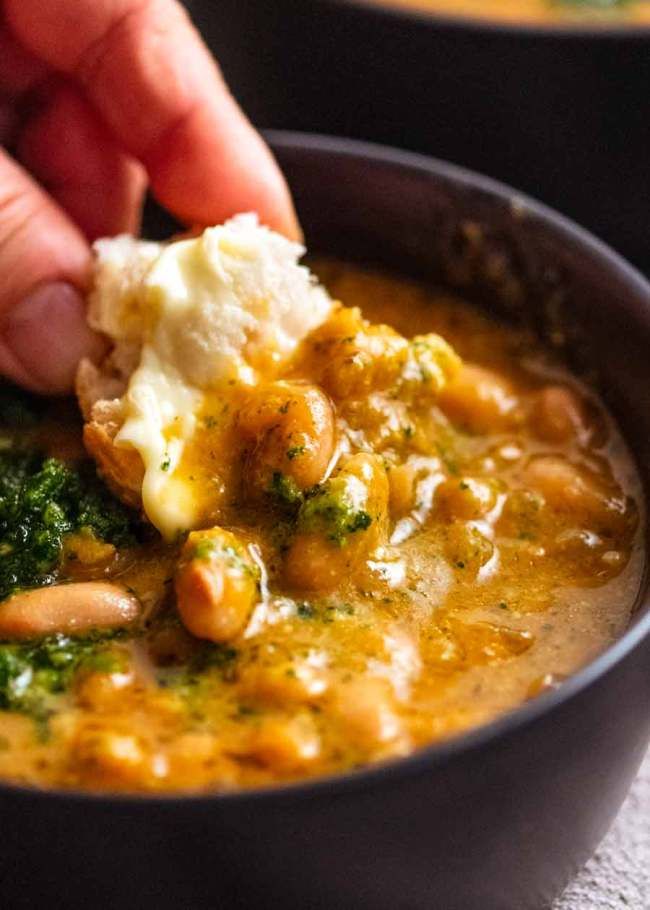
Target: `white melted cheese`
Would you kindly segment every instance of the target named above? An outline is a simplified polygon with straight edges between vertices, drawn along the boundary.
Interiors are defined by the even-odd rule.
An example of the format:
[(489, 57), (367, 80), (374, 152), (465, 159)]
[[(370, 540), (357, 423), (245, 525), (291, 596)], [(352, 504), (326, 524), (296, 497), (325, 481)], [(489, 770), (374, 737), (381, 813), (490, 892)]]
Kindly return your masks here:
[(239, 215), (220, 226), (206, 229), (200, 236), (163, 245), (125, 236), (97, 241), (94, 287), (89, 300), (89, 323), (112, 338), (117, 346), (139, 349), (139, 360), (123, 400), (124, 423), (115, 439), (115, 446), (138, 450), (145, 467), (142, 495), (146, 515), (166, 538), (197, 526), (201, 512), (196, 492), (177, 472), (184, 450), (191, 441), (205, 393), (216, 393), (234, 384), (254, 385), (261, 376), (272, 374), (290, 358), (300, 341), (326, 319), (332, 304), (326, 292), (298, 260), (305, 253), (303, 247), (259, 225), (256, 215)]

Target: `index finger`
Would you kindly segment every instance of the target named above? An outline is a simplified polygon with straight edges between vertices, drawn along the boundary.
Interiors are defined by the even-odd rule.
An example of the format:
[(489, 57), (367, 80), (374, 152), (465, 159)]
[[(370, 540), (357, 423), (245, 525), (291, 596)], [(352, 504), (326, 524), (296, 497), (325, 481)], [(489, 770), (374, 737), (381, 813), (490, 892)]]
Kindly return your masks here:
[(212, 223), (243, 210), (257, 211), (264, 222), (291, 236), (300, 234), (287, 187), (270, 152), (232, 98), (215, 63), (182, 7), (173, 0), (32, 0), (5, 0), (5, 18), (21, 42), (49, 65), (76, 78), (122, 146), (141, 161), (147, 169), (153, 190), (160, 202), (185, 222)]

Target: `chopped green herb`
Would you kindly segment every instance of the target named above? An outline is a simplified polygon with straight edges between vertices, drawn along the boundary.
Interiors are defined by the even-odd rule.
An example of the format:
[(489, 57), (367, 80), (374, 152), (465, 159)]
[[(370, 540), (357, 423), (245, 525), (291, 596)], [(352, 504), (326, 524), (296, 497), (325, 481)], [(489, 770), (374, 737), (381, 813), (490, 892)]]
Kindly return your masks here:
[(259, 708), (255, 708), (249, 705), (239, 704), (237, 708), (237, 715), (240, 717), (254, 717), (260, 714)]
[(111, 636), (100, 638), (92, 637), (80, 639), (57, 635), (43, 639), (39, 643), (0, 644), (0, 709), (28, 714), (38, 721), (45, 721), (49, 713), (53, 696), (66, 691), (72, 682), (77, 671), (83, 667), (101, 672), (115, 672), (124, 668), (124, 655), (110, 646)]
[(225, 545), (218, 539), (204, 537), (199, 539), (193, 549), (192, 558), (209, 561), (214, 558), (219, 558), (224, 560), (228, 566), (252, 577), (259, 580), (259, 569), (247, 559), (244, 550), (230, 545)]
[(276, 470), (272, 476), (270, 486), (268, 492), (272, 495), (282, 504), (286, 506), (297, 507), (303, 500), (303, 495), (294, 480), (290, 477)]
[(346, 529), (350, 534), (360, 530), (367, 530), (372, 523), (372, 517), (365, 511), (360, 509), (353, 517), (346, 527)]
[(160, 469), (165, 472), (169, 470), (171, 463), (170, 458), (168, 454), (166, 454), (162, 461), (160, 465)]
[(411, 381), (416, 380), (423, 384), (429, 384), (432, 392), (437, 393), (443, 388), (448, 376), (452, 372), (457, 361), (457, 357), (447, 343), (440, 336), (433, 334), (414, 337), (409, 343), (407, 360), (403, 371), (402, 380)]
[(196, 544), (193, 551), (192, 558), (200, 560), (209, 560), (219, 551), (215, 541), (209, 538), (200, 538)]
[(303, 619), (312, 619), (316, 616), (316, 611), (313, 605), (308, 602), (298, 602), (296, 610), (297, 616)]
[(56, 580), (62, 557), (64, 539), (68, 534), (86, 529), (100, 539), (118, 546), (125, 546), (134, 543), (138, 522), (134, 515), (109, 494), (90, 465), (73, 470), (54, 458), (45, 458), (35, 453), (24, 454), (0, 453), (0, 588), (0, 600), (21, 588), (48, 585)]
[(215, 668), (221, 670), (231, 667), (238, 657), (240, 653), (235, 648), (225, 645), (206, 643), (200, 647), (198, 652), (190, 662), (189, 667), (195, 672), (201, 672), (207, 669)]
[(232, 681), (239, 656), (239, 650), (226, 645), (207, 642), (199, 642), (196, 647), (193, 654), (183, 666), (161, 669), (158, 674), (158, 681), (161, 686), (174, 689), (191, 701), (201, 694), (205, 686), (209, 692), (214, 672), (222, 680), (226, 682)]
[(298, 517), (298, 529), (304, 532), (321, 532), (330, 540), (339, 546), (346, 546), (350, 534), (368, 529), (372, 523), (372, 517), (362, 506), (358, 494), (358, 489), (351, 486), (351, 481), (356, 483), (356, 479), (339, 475), (316, 489), (307, 497), (300, 510)]
[(296, 612), (299, 617), (306, 620), (317, 620), (327, 624), (335, 622), (339, 617), (346, 616), (352, 616), (355, 612), (354, 606), (348, 602), (334, 603), (321, 602), (316, 604), (312, 604), (308, 602), (299, 602), (296, 606)]
[(450, 444), (446, 444), (440, 441), (436, 441), (436, 447), (439, 456), (447, 470), (452, 475), (458, 475), (459, 473), (458, 461), (452, 449)]
[(305, 445), (298, 445), (292, 447), (288, 449), (286, 454), (288, 459), (292, 460), (301, 455), (305, 453)]

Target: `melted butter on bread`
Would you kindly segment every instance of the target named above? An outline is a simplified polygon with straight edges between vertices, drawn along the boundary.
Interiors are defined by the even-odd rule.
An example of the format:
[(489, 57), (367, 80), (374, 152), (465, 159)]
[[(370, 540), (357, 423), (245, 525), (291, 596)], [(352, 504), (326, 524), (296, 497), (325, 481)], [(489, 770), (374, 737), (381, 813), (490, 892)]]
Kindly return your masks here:
[(208, 519), (214, 503), (214, 491), (195, 481), (185, 466), (196, 462), (201, 453), (191, 451), (204, 443), (200, 418), (226, 402), (238, 388), (249, 387), (276, 374), (294, 353), (300, 341), (327, 318), (333, 303), (305, 266), (297, 264), (305, 249), (260, 225), (255, 215), (245, 214), (205, 231), (199, 236), (162, 245), (125, 236), (97, 241), (94, 287), (89, 299), (89, 322), (113, 340), (118, 356), (136, 363), (121, 401), (122, 424), (114, 438), (115, 447), (138, 451), (144, 465), (142, 500), (146, 515), (168, 540), (180, 532), (199, 527)]

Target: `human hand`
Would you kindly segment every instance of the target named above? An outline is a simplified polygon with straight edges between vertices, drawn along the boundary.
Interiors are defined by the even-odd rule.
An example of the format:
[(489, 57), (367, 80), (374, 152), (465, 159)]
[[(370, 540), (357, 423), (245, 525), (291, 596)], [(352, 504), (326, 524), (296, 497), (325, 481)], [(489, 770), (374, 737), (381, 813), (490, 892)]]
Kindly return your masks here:
[(79, 358), (99, 354), (102, 342), (86, 325), (83, 293), (90, 267), (90, 239), (138, 229), (142, 200), (147, 181), (158, 201), (186, 224), (212, 224), (240, 211), (256, 210), (264, 222), (292, 237), (300, 234), (287, 187), (270, 153), (230, 95), (213, 60), (179, 3), (169, 0), (0, 0), (0, 143), (11, 148), (14, 157), (0, 147), (0, 373), (36, 391), (58, 393), (69, 391)]

